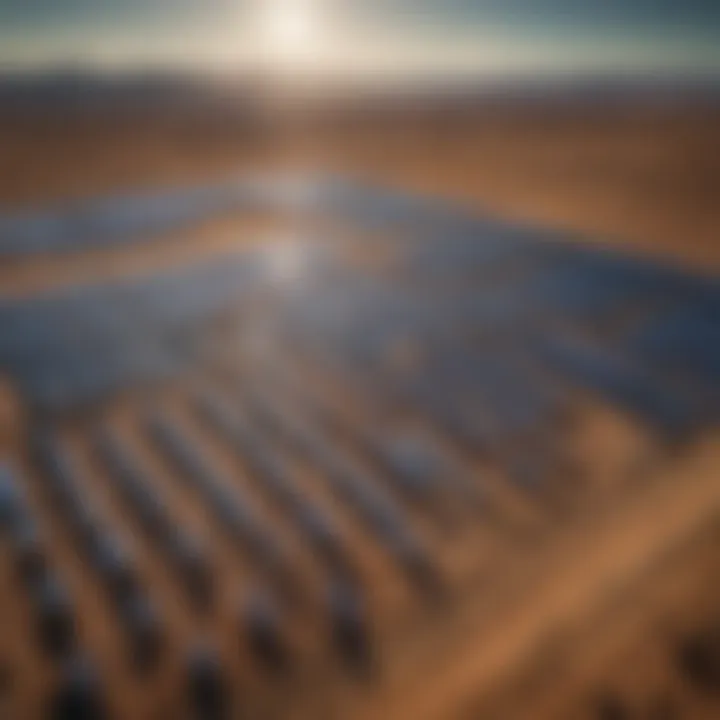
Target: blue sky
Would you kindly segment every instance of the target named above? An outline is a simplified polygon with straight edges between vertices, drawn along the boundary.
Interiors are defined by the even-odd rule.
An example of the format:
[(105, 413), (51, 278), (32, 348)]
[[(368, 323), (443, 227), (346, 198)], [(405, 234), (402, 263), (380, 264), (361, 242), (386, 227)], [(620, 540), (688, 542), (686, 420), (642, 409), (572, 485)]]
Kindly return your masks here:
[(372, 74), (484, 73), (593, 71), (674, 70), (720, 70), (720, 0), (153, 0), (0, 0), (0, 67), (16, 68), (66, 65), (115, 68), (159, 66), (226, 70), (291, 66), (305, 73)]

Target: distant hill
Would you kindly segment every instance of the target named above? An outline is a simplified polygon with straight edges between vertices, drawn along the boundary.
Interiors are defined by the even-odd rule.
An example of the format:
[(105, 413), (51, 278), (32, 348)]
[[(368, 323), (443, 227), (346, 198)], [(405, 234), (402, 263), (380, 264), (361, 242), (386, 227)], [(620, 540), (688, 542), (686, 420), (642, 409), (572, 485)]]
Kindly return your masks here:
[[(294, 90), (295, 97), (308, 99), (307, 108), (359, 111), (363, 114), (417, 110), (456, 110), (523, 105), (588, 108), (636, 105), (696, 104), (720, 106), (720, 76), (678, 76), (673, 77), (631, 76), (624, 77), (578, 76), (492, 80), (481, 83), (465, 81), (364, 86)], [(286, 91), (252, 77), (225, 77), (163, 73), (143, 74), (103, 74), (86, 71), (60, 70), (55, 72), (21, 73), (0, 73), (0, 115), (31, 113), (136, 113), (177, 111), (192, 115), (219, 112), (237, 117), (254, 115), (267, 99)]]

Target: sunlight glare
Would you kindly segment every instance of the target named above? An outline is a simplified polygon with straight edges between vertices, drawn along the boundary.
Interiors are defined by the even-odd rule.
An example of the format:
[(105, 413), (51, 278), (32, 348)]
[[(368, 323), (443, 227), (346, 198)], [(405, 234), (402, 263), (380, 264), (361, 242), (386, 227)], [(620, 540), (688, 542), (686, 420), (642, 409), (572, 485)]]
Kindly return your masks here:
[(321, 38), (317, 0), (263, 0), (260, 35), (269, 61), (280, 68), (291, 68), (299, 64), (306, 65), (313, 62), (316, 57)]

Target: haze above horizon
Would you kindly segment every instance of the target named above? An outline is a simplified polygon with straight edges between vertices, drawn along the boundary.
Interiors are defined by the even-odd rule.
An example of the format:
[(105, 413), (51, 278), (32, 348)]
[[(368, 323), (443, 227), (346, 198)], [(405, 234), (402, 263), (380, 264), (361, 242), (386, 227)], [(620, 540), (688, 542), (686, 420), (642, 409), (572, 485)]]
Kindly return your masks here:
[(92, 71), (163, 70), (226, 72), (257, 72), (291, 80), (344, 81), (354, 78), (379, 82), (396, 79), (599, 73), (651, 73), (658, 76), (687, 72), (720, 74), (720, 2), (695, 0), (606, 0), (602, 3), (584, 0), (265, 0), (0, 0), (0, 70), (19, 72), (71, 66)]

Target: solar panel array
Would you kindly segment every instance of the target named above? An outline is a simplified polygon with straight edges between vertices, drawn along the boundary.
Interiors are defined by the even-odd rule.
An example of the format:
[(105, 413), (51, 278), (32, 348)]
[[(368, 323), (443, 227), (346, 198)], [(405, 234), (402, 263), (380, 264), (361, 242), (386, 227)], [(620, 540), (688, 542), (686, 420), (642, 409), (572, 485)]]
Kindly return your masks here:
[(346, 717), (362, 696), (424, 655), (438, 655), (451, 618), (483, 588), (504, 583), (560, 531), (633, 484), (640, 462), (698, 442), (716, 430), (720, 414), (720, 281), (556, 236), (549, 231), (472, 218), (439, 202), (332, 178), (324, 180), (241, 183), (98, 203), (70, 213), (2, 221), (2, 255), (82, 250), (106, 241), (140, 244), (157, 228), (172, 229), (250, 201), (294, 219), (323, 216), (352, 233), (326, 231), (168, 271), (0, 301), (0, 366), (17, 385), (28, 414), (23, 449), (0, 473), (0, 532), (27, 606), (8, 610), (20, 629), (37, 626), (37, 647), (16, 662), (27, 670), (40, 652), (47, 668), (24, 686), (30, 714), (48, 706), (58, 718), (133, 717), (224, 717), (240, 711), (251, 717)]

